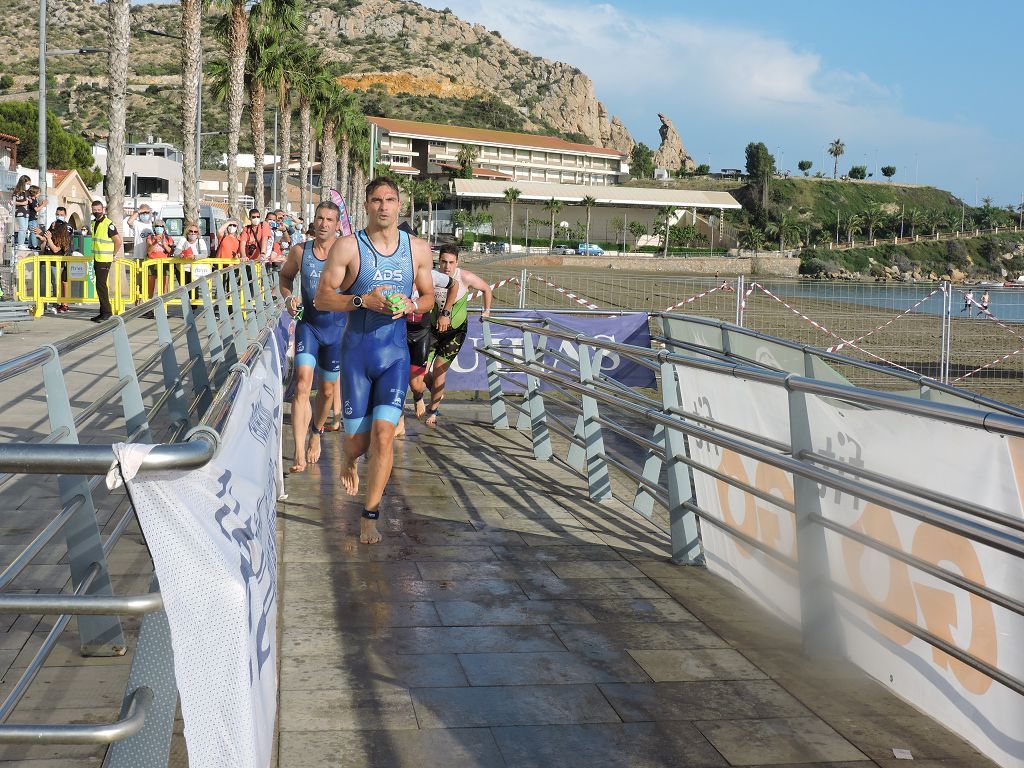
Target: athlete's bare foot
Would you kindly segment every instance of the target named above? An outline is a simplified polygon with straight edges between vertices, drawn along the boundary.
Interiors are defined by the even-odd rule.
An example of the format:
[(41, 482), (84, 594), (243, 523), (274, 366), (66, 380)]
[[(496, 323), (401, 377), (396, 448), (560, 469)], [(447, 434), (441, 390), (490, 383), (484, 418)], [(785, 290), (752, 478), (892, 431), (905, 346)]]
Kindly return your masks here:
[(290, 468), (289, 472), (293, 474), (298, 473), (303, 473), (306, 469), (306, 463), (295, 462)]
[(422, 420), (426, 413), (426, 403), (424, 397), (414, 401), (414, 406), (415, 414), (417, 419)]
[(375, 520), (364, 518), (360, 518), (360, 542), (363, 544), (376, 544), (380, 542), (382, 537), (377, 528)]
[(425, 425), (430, 428), (434, 428), (437, 424), (438, 416), (438, 409), (428, 409), (427, 412), (427, 417), (425, 421)]
[(350, 460), (346, 457), (343, 462), (340, 476), (342, 484), (349, 496), (353, 496), (357, 495), (359, 488), (359, 480), (356, 461)]
[(394, 438), (404, 437), (406, 434), (404, 415), (400, 417), (394, 434)]
[(314, 431), (310, 436), (306, 454), (306, 459), (307, 463), (314, 464), (318, 462), (321, 455), (322, 446), (321, 441), (321, 436)]
[(333, 424), (329, 424), (325, 426), (327, 431), (336, 432), (341, 431), (342, 427), (342, 422), (339, 420), (334, 420)]

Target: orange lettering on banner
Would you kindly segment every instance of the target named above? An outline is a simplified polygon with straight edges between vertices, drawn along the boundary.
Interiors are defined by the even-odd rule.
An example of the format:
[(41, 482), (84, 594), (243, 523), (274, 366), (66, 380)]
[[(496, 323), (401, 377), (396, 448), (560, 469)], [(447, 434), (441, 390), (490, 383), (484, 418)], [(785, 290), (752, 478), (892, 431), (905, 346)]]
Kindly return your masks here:
[[(980, 585), (985, 586), (984, 574), (976, 550), (970, 541), (949, 532), (921, 523), (914, 534), (913, 552), (916, 556), (938, 566), (942, 563), (952, 564), (964, 577)], [(953, 634), (958, 625), (955, 587), (935, 588), (915, 583), (914, 587), (927, 627), (932, 633), (951, 644), (958, 645)], [(980, 596), (969, 593), (970, 620), (970, 641), (966, 652), (996, 667), (998, 650), (994, 611), (991, 603)], [(963, 686), (973, 694), (984, 694), (992, 684), (991, 678), (937, 649), (933, 649), (933, 658), (938, 667), (949, 669)]]
[[(864, 544), (847, 537), (842, 537), (842, 545), (847, 571), (855, 591), (862, 596), (876, 602), (883, 608), (912, 623), (917, 623), (917, 608), (908, 567), (905, 563), (886, 557), (889, 564), (889, 576), (888, 591), (880, 602), (872, 595), (862, 575), (862, 560), (869, 550)], [(896, 549), (902, 549), (891, 511), (868, 502), (861, 517), (850, 527)], [(908, 644), (914, 635), (869, 612), (869, 620), (883, 635), (900, 645)]]
[[(779, 514), (791, 514), (773, 507), (767, 502), (743, 491), (743, 508), (742, 517), (736, 514), (729, 500), (730, 485), (719, 479), (717, 486), (720, 505), (728, 522), (750, 537), (792, 557), (796, 555), (795, 537), (787, 553), (782, 548)], [(755, 488), (777, 495), (783, 500), (792, 503), (794, 495), (791, 477), (782, 470), (759, 462), (756, 471)], [(749, 477), (740, 455), (724, 449), (721, 462), (718, 468), (720, 472), (742, 483), (750, 485)], [(742, 556), (749, 559), (754, 555), (747, 546), (738, 541), (734, 543)]]

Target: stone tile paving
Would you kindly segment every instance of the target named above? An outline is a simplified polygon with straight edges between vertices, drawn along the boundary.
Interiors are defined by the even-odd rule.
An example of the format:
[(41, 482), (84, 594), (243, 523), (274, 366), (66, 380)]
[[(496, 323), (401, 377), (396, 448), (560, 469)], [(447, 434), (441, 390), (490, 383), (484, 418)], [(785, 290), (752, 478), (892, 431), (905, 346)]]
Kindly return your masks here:
[(410, 422), (410, 435), (397, 446), (395, 474), (382, 508), (383, 544), (373, 548), (357, 544), (359, 504), (342, 495), (338, 481), (340, 436), (328, 435), (320, 464), (286, 480), (289, 498), (281, 508), (281, 686), (279, 756), (280, 768), (333, 766), (582, 766), (664, 767), (759, 766), (857, 768), (892, 765), (892, 747), (911, 749), (920, 767), (990, 766), (973, 748), (900, 701), (846, 662), (808, 659), (800, 653), (799, 636), (702, 568), (681, 568), (666, 561), (668, 540), (661, 530), (620, 504), (593, 504), (579, 479), (558, 462), (535, 463), (522, 433), (490, 431), (486, 408), (476, 403), (452, 403), (435, 431)]

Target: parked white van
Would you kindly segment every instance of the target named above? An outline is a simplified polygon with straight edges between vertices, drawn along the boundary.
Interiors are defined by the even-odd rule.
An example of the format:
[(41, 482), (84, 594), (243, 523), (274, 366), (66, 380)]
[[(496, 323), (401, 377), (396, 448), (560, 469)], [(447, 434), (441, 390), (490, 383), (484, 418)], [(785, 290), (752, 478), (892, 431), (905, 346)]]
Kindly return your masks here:
[[(207, 239), (211, 255), (216, 252), (218, 230), (229, 218), (227, 212), (222, 209), (208, 205), (201, 205), (199, 209), (199, 225), (201, 236)], [(151, 205), (156, 211), (156, 215), (163, 220), (168, 235), (175, 238), (180, 237), (184, 231), (184, 212), (182, 204), (173, 202), (165, 202), (157, 209), (157, 205)]]

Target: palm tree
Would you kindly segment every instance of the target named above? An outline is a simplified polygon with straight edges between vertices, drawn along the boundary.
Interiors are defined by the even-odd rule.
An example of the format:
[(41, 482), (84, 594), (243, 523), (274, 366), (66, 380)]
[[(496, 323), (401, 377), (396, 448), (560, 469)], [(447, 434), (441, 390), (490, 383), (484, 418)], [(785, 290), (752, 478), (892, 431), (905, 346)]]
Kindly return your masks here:
[[(254, 194), (257, 208), (265, 206), (264, 169), (262, 161), (266, 154), (265, 123), (266, 91), (277, 86), (280, 66), (288, 60), (289, 52), (287, 44), (279, 45), (278, 40), (282, 38), (289, 39), (301, 30), (302, 18), (293, 0), (262, 0), (251, 8), (248, 23), (248, 35), (246, 75), (250, 106), (250, 121), (253, 137), (253, 150), (256, 163)], [(278, 190), (271, 190), (272, 199)]]
[(769, 222), (766, 228), (766, 234), (777, 237), (779, 241), (779, 249), (780, 253), (785, 250), (785, 243), (791, 236), (795, 238), (798, 231), (798, 224), (790, 214), (786, 213), (781, 216), (778, 220)]
[(321, 189), (338, 189), (338, 175), (339, 165), (337, 153), (338, 147), (337, 130), (345, 115), (352, 108), (355, 97), (332, 80), (328, 79), (314, 104), (314, 110), (320, 130), (322, 159), (321, 182)]
[(415, 206), (416, 198), (419, 196), (420, 182), (413, 177), (403, 177), (399, 183), (399, 185), (409, 201), (409, 220), (410, 224), (415, 230)]
[(366, 129), (366, 121), (359, 108), (358, 99), (352, 98), (350, 104), (339, 116), (338, 126), (340, 155), (339, 160), (340, 171), (339, 190), (347, 201), (351, 200), (352, 193), (349, 189), (350, 179), (350, 159), (353, 134)]
[(237, 159), (243, 107), (247, 58), (249, 16), (246, 0), (213, 0), (215, 4), (228, 6), (226, 37), (228, 51), (227, 60), (227, 91), (226, 95), (228, 110), (227, 139), (227, 179), (228, 211), (230, 216), (239, 216), (239, 193)]
[(444, 192), (443, 188), (437, 180), (433, 178), (427, 178), (419, 184), (418, 192), (427, 201), (428, 213), (428, 242), (433, 242), (433, 204), (443, 196)]
[(643, 223), (639, 221), (631, 221), (628, 227), (629, 231), (634, 237), (634, 247), (639, 247), (638, 245), (639, 239), (647, 235), (647, 226)]
[(367, 180), (367, 170), (369, 166), (370, 154), (370, 139), (369, 124), (364, 120), (353, 123), (350, 129), (349, 136), (351, 142), (349, 150), (350, 185), (350, 195), (347, 199), (354, 229), (362, 228), (365, 211), (365, 197), (363, 193)]
[(461, 167), (460, 178), (469, 179), (473, 178), (473, 166), (478, 156), (478, 152), (476, 148), (470, 145), (463, 145), (460, 149), (457, 155), (457, 161)]
[(591, 196), (586, 196), (582, 198), (581, 203), (586, 209), (586, 217), (585, 240), (589, 251), (590, 246), (590, 231), (591, 225), (592, 209), (597, 203), (596, 199)]
[(837, 139), (830, 144), (828, 151), (829, 154), (835, 158), (833, 178), (837, 178), (838, 162), (839, 157), (845, 153), (845, 145), (841, 139)]
[(107, 142), (107, 168), (105, 190), (107, 215), (118, 227), (122, 226), (124, 199), (125, 134), (127, 110), (127, 87), (130, 38), (130, 26), (129, 19), (130, 5), (129, 0), (108, 0), (108, 67), (110, 91), (110, 118)]
[(299, 95), (300, 145), (299, 172), (300, 178), (300, 216), (307, 218), (307, 207), (311, 190), (308, 183), (312, 135), (312, 104), (319, 96), (331, 81), (326, 72), (319, 49), (307, 48), (296, 63), (295, 85)]
[(906, 212), (906, 222), (910, 229), (910, 238), (914, 237), (915, 228), (921, 226), (924, 222), (924, 216), (923, 212), (917, 209), (911, 209)]
[(886, 210), (879, 204), (875, 203), (868, 206), (863, 215), (865, 223), (868, 227), (868, 239), (873, 241), (874, 235), (874, 228), (883, 223), (887, 218)]
[(865, 219), (863, 215), (856, 213), (852, 213), (849, 217), (846, 224), (846, 229), (848, 240), (848, 244), (852, 244), (853, 236), (862, 232), (865, 223)]
[(741, 238), (741, 246), (750, 250), (763, 250), (767, 242), (767, 238), (766, 233), (761, 229), (756, 227), (752, 227), (744, 233)]
[(292, 138), (292, 90), (299, 62), (308, 48), (305, 42), (287, 32), (271, 32), (275, 39), (272, 54), (268, 52), (264, 78), (267, 85), (276, 88), (280, 125), (280, 153), (278, 179), (278, 189), (273, 191), (272, 197), (276, 198), (277, 205), (283, 208), (288, 208), (287, 182), (290, 166)]
[(658, 210), (656, 217), (656, 221), (660, 223), (664, 228), (663, 237), (663, 256), (667, 257), (669, 245), (672, 218), (676, 212), (674, 207), (670, 206), (664, 206)]
[(182, 23), (181, 27), (182, 37), (181, 53), (182, 69), (181, 120), (183, 139), (183, 204), (185, 221), (197, 221), (199, 210), (197, 189), (198, 151), (195, 128), (198, 115), (198, 92), (201, 85), (200, 55), (202, 44), (201, 28), (202, 10), (202, 0), (181, 0)]
[(951, 209), (946, 212), (941, 218), (942, 223), (951, 233), (959, 229), (961, 222), (961, 213)]
[(515, 204), (522, 192), (516, 187), (510, 187), (504, 190), (504, 196), (505, 200), (509, 205), (509, 250), (511, 253), (514, 222), (514, 210)]
[(550, 215), (550, 236), (549, 251), (553, 251), (555, 235), (555, 218), (563, 207), (563, 202), (552, 197), (550, 200), (545, 202), (544, 206), (548, 211)]

